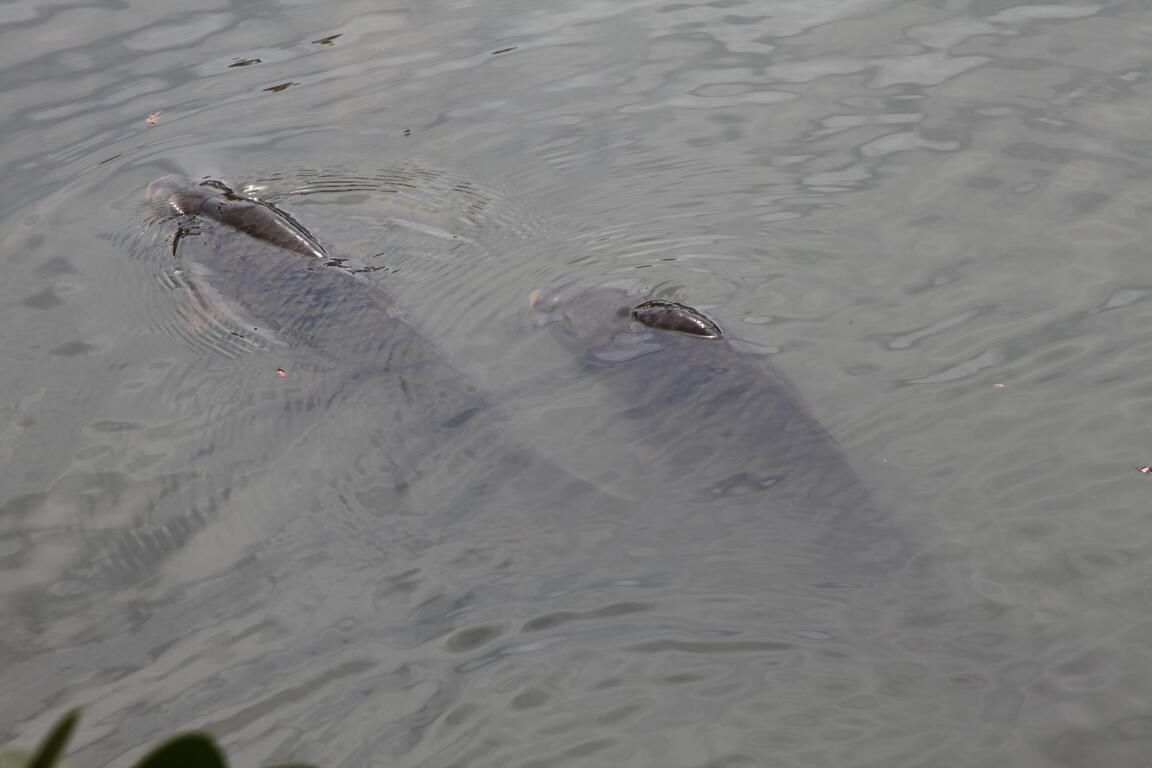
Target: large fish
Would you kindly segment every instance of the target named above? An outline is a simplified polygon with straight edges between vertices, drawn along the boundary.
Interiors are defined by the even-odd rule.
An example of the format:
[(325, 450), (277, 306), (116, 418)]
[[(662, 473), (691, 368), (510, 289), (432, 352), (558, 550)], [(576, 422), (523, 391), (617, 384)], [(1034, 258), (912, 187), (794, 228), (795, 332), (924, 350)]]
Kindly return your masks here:
[(879, 511), (834, 439), (815, 419), (792, 384), (760, 356), (733, 345), (717, 323), (691, 307), (663, 300), (634, 296), (622, 288), (571, 284), (532, 295), (533, 311), (580, 364), (619, 398), (618, 420), (635, 425), (635, 441), (642, 449), (651, 494), (699, 510), (701, 517), (735, 511), (762, 518), (779, 537), (781, 545), (799, 562), (851, 564), (870, 571), (885, 571), (901, 563), (909, 553), (905, 540)]
[(327, 253), (305, 229), (284, 212), (267, 203), (240, 196), (218, 181), (196, 182), (174, 174), (153, 181), (147, 189), (148, 201), (156, 214), (190, 217), (200, 223), (195, 229), (180, 229), (172, 248), (178, 259), (194, 262), (197, 287), (230, 304), (228, 312), (239, 312), (288, 345), (306, 346), (332, 362), (333, 387), (346, 387), (369, 376), (378, 389), (389, 389), (402, 402), (414, 407), (429, 432), (456, 427), (491, 403), (447, 363), (437, 349), (404, 320), (395, 300), (384, 288), (363, 274), (326, 260)]

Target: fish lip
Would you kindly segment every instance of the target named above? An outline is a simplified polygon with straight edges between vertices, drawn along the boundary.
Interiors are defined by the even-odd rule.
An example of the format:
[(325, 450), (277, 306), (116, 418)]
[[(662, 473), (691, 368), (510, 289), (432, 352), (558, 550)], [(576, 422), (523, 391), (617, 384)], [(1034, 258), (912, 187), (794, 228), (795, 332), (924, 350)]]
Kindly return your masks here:
[(550, 300), (554, 303), (563, 294), (580, 285), (572, 280), (558, 285), (544, 287), (533, 290), (529, 295), (530, 305), (534, 309), (539, 308), (543, 301)]

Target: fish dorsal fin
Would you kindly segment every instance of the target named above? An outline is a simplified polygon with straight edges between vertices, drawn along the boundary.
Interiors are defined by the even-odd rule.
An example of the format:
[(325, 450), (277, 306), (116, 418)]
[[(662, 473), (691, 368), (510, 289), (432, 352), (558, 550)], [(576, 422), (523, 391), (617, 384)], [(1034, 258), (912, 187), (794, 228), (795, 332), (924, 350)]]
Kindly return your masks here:
[(327, 258), (326, 251), (303, 225), (273, 204), (238, 194), (222, 182), (212, 179), (195, 182), (185, 177), (173, 174), (154, 180), (148, 187), (147, 195), (154, 212), (161, 216), (174, 214), (211, 219), (277, 247), (312, 258)]
[(724, 334), (722, 330), (716, 323), (699, 311), (686, 305), (661, 299), (650, 299), (632, 307), (631, 316), (635, 321), (654, 329), (712, 339), (722, 338)]
[(327, 258), (327, 253), (304, 227), (289, 215), (272, 204), (236, 195), (230, 191), (204, 202), (197, 212), (251, 236), (281, 248), (313, 258)]

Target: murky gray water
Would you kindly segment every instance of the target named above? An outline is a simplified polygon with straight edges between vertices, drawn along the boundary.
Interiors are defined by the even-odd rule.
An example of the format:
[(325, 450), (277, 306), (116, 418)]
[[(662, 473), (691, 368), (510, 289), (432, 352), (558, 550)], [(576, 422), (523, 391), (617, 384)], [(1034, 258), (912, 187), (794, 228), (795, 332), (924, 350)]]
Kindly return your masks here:
[[(1152, 625), (1149, 621), (1148, 479), (1134, 468), (1152, 461), (1152, 347), (1146, 341), (1152, 283), (1142, 238), (1152, 209), (1152, 11), (1136, 1), (1099, 4), (866, 0), (359, 3), (325, 1), (221, 4), (10, 2), (0, 7), (0, 351), (0, 741), (32, 742), (65, 708), (87, 703), (75, 765), (123, 764), (175, 730), (203, 726), (219, 736), (238, 766), (304, 759), (322, 766), (1145, 766), (1152, 758)], [(882, 577), (831, 590), (801, 578), (755, 510), (666, 499), (642, 481), (660, 455), (615, 415), (627, 404), (580, 370), (528, 312), (529, 291), (573, 279), (635, 283), (706, 310), (795, 384), (916, 557)], [(252, 187), (305, 223), (335, 256), (362, 263), (464, 383), (485, 390), (502, 407), (443, 441), (421, 428), (419, 376), (397, 388), (330, 385), (341, 359), (238, 317), (194, 289), (199, 277), (171, 252), (172, 224), (147, 220), (146, 184), (176, 169)]]

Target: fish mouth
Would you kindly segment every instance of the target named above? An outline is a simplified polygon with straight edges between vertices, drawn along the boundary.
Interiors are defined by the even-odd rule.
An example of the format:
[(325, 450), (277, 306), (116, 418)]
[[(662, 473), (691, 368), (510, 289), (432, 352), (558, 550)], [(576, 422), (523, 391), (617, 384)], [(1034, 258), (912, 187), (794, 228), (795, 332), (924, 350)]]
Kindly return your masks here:
[(581, 286), (576, 283), (566, 283), (556, 287), (537, 289), (531, 291), (528, 297), (528, 303), (538, 326), (542, 326), (561, 319), (563, 306), (565, 299), (576, 293)]
[(535, 289), (528, 295), (528, 303), (535, 324), (538, 328), (559, 320), (559, 312), (554, 308), (547, 289)]

